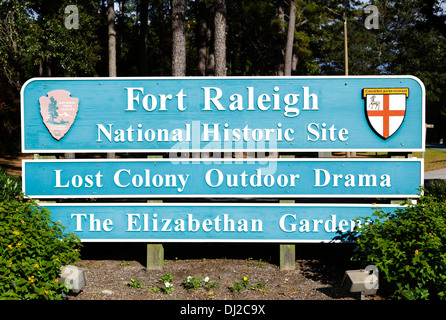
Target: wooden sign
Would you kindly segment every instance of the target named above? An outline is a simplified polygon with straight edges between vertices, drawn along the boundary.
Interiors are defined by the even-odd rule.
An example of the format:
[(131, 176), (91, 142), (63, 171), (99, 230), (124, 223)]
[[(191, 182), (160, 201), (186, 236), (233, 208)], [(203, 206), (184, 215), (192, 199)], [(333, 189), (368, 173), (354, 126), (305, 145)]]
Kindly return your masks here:
[(331, 77), (203, 77), (183, 78), (176, 77), (162, 78), (37, 78), (26, 81), (21, 92), (22, 126), (22, 151), (35, 153), (80, 152), (171, 152), (211, 150), (215, 152), (238, 151), (423, 151), (425, 147), (425, 91), (422, 82), (412, 76), (375, 76)]
[(331, 198), (377, 198), (382, 197), (399, 198), (419, 196), (419, 188), (423, 183), (423, 159), (333, 159), (269, 159), (178, 159), (177, 161), (168, 159), (111, 159), (89, 160), (23, 160), (23, 190), (25, 194), (39, 199), (52, 198), (188, 198), (194, 197), (215, 198), (229, 197), (236, 198)]
[[(171, 242), (254, 242), (263, 243), (333, 242), (340, 241), (352, 231), (358, 223), (365, 223), (357, 217), (370, 217), (377, 206), (373, 205), (349, 204), (273, 204), (261, 203), (239, 204), (217, 203), (212, 204), (200, 203), (155, 203), (151, 204), (137, 203), (126, 203), (60, 204), (44, 203), (51, 212), (52, 219), (59, 220), (67, 227), (66, 231), (75, 233), (83, 242), (146, 242), (150, 243)], [(379, 205), (384, 210), (393, 211), (399, 206), (393, 205)]]

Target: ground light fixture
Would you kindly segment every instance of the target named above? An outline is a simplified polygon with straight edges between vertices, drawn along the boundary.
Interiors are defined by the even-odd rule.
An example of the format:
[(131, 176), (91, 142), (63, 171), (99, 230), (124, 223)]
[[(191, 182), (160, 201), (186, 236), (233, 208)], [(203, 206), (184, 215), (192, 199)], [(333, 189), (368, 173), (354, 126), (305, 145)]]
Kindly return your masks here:
[(68, 265), (66, 266), (62, 266), (59, 281), (62, 281), (70, 290), (72, 292), (76, 294), (79, 293), (86, 284), (86, 280), (85, 271), (81, 268), (72, 265)]
[(375, 295), (377, 291), (379, 281), (377, 268), (374, 266), (367, 266), (367, 269), (351, 270), (347, 270), (344, 275), (343, 280), (341, 285), (343, 289), (347, 290), (349, 292), (361, 292), (361, 300), (364, 300), (366, 295)]

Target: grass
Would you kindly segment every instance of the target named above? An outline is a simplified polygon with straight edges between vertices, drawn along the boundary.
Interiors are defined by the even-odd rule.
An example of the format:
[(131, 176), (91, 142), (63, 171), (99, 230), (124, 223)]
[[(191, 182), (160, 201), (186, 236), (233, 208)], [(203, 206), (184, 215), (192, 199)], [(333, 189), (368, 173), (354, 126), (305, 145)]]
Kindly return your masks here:
[[(424, 171), (426, 172), (446, 168), (446, 149), (444, 150), (432, 149), (426, 148), (424, 156)], [(387, 152), (361, 152), (356, 154), (359, 157), (370, 157), (387, 158)], [(413, 157), (419, 158), (423, 158), (423, 154), (420, 152), (414, 152)], [(340, 154), (341, 156), (344, 154)]]
[[(424, 156), (425, 162), (424, 168), (425, 172), (441, 169), (446, 168), (446, 150), (428, 149), (427, 148)], [(414, 152), (413, 156), (418, 158), (422, 158), (422, 153), (420, 152)]]

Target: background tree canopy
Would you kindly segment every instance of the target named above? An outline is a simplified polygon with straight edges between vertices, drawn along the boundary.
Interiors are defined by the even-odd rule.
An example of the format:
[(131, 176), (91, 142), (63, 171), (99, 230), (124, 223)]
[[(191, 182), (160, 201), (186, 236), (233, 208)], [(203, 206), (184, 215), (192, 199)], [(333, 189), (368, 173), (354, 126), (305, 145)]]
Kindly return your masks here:
[[(344, 75), (346, 71), (344, 43), (344, 22), (347, 21), (348, 57), (348, 75), (413, 75), (419, 77), (426, 85), (427, 121), (436, 127), (428, 130), (428, 142), (438, 143), (440, 138), (446, 138), (446, 61), (444, 57), (446, 53), (446, 0), (380, 0), (376, 1), (332, 0), (117, 0), (66, 0), (54, 1), (0, 0), (0, 153), (13, 153), (19, 150), (19, 91), (24, 82), (30, 78), (41, 76), (110, 76), (112, 64), (118, 76), (210, 76), (226, 72), (227, 76), (255, 76), (284, 75), (287, 51), (292, 75)], [(67, 28), (65, 22), (74, 12), (65, 10), (69, 4), (77, 7), (78, 28)], [(367, 28), (365, 23), (372, 13), (364, 9), (373, 4), (378, 11), (374, 21), (377, 29)], [(217, 32), (222, 26), (227, 33)]]

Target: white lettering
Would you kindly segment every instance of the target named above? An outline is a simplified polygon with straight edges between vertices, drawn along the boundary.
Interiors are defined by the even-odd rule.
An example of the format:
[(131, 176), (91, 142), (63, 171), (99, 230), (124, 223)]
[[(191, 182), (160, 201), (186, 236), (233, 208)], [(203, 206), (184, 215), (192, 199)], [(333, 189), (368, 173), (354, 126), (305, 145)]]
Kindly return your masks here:
[[(143, 96), (142, 101), (142, 106), (144, 110), (150, 112), (155, 111), (159, 107), (158, 111), (167, 111), (167, 102), (173, 100), (174, 95), (170, 94), (158, 94), (158, 96), (151, 94), (144, 95), (144, 88), (137, 87), (139, 88), (125, 88), (127, 91), (127, 107), (124, 111), (136, 111), (135, 104), (140, 105), (140, 92)], [(183, 111), (187, 108), (184, 105), (184, 99), (186, 96), (182, 88), (175, 96), (177, 101), (177, 107), (179, 111)], [(135, 91), (140, 91), (135, 94)]]
[[(257, 109), (261, 111), (269, 111), (273, 105), (272, 111), (281, 111), (279, 87), (275, 86), (273, 89), (275, 93), (271, 94), (265, 93), (256, 93), (254, 87), (246, 87), (247, 92), (243, 93), (234, 93), (229, 96), (228, 107), (230, 111), (240, 111), (244, 110), (253, 111)], [(204, 91), (204, 111), (225, 111), (226, 107), (222, 101), (223, 95), (222, 89), (215, 87), (201, 87)], [(283, 95), (282, 101), (283, 103), (285, 117), (295, 117), (299, 115), (300, 111), (297, 105), (299, 101), (300, 93), (288, 93)], [(319, 110), (318, 105), (318, 96), (314, 93), (309, 93), (309, 87), (302, 87), (303, 91), (303, 110)]]
[(62, 184), (61, 174), (63, 170), (54, 170), (55, 174), (55, 183), (54, 188), (65, 188), (70, 187), (70, 185), (76, 188), (84, 187), (86, 188), (90, 188), (94, 186), (101, 188), (103, 185), (101, 180), (103, 176), (99, 170), (95, 175), (88, 174), (83, 177), (80, 175), (74, 175), (69, 179), (64, 180), (65, 184)]
[[(314, 169), (314, 187), (324, 187), (330, 184), (330, 186), (334, 187), (338, 187), (342, 182), (344, 187), (378, 187), (377, 178), (375, 174), (334, 174), (324, 169)], [(391, 187), (391, 182), (389, 174), (384, 174), (380, 176), (381, 183), (380, 181), (379, 187)], [(343, 180), (343, 182), (339, 181)]]
[(290, 186), (291, 187), (296, 187), (296, 181), (300, 178), (300, 174), (292, 174), (286, 175), (282, 174), (277, 177), (273, 175), (269, 174), (263, 174), (262, 169), (255, 169), (256, 173), (248, 176), (245, 170), (238, 174), (223, 174), (222, 170), (216, 169), (211, 169), (206, 172), (205, 177), (205, 181), (208, 186), (213, 187), (219, 187), (225, 182), (227, 187), (252, 187), (256, 188), (265, 186), (266, 187), (272, 187), (276, 184), (282, 187)]
[[(304, 105), (303, 110), (312, 110), (318, 110), (318, 98), (316, 94), (309, 94), (309, 87), (302, 87), (304, 92)], [(310, 97), (312, 100), (312, 105), (311, 109), (310, 108), (310, 101), (309, 103)]]
[[(285, 220), (289, 217), (293, 218), (294, 222), (296, 219), (296, 215), (290, 214), (286, 214), (281, 217), (279, 221), (279, 225), (280, 229), (286, 232), (295, 232), (296, 230), (296, 224), (292, 223), (287, 223), (289, 224), (285, 225)], [(292, 228), (287, 228), (287, 226), (289, 226)]]
[(307, 131), (310, 135), (307, 135), (307, 141), (331, 141), (333, 142), (339, 140), (344, 142), (348, 140), (348, 136), (349, 132), (346, 128), (337, 129), (333, 124), (328, 130), (326, 123), (318, 124), (320, 123), (310, 123), (307, 127)]
[(125, 88), (127, 91), (127, 109), (124, 110), (127, 111), (136, 111), (134, 107), (134, 101), (136, 101), (139, 105), (139, 92), (135, 98), (133, 91), (140, 91), (143, 95), (144, 93), (144, 88)]
[[(312, 228), (309, 219), (302, 219), (298, 222), (295, 214), (284, 214), (279, 220), (279, 226), (281, 230), (288, 233), (293, 232), (319, 232), (319, 226), (323, 227), (324, 231), (330, 233), (342, 232), (353, 231), (356, 225), (360, 225), (361, 221), (349, 220), (351, 221), (343, 220), (337, 221), (337, 216), (334, 214), (330, 214), (330, 218), (326, 220), (318, 219), (312, 219)], [(296, 228), (300, 225), (299, 229)]]
[(137, 224), (137, 220), (136, 219), (140, 220), (140, 214), (127, 214), (128, 221), (127, 224), (127, 230), (125, 230), (131, 232), (136, 231), (140, 231), (141, 227), (139, 227), (136, 229), (135, 229)]
[[(219, 100), (222, 96), (222, 92), (221, 89), (214, 87), (203, 87), (204, 91), (204, 108), (203, 110), (207, 111), (211, 111), (211, 107), (210, 103), (212, 102), (216, 108), (220, 111), (225, 109), (219, 101)], [(211, 90), (215, 90), (216, 94), (215, 96), (211, 98), (210, 93)]]
[[(211, 218), (200, 220), (194, 217), (193, 214), (187, 214), (185, 218), (178, 218), (174, 220), (169, 218), (158, 219), (158, 214), (153, 214), (150, 220), (148, 214), (131, 213), (127, 215), (127, 231), (132, 232), (187, 232), (196, 232), (200, 230), (207, 232), (263, 232), (263, 221), (260, 219), (240, 219), (236, 220), (229, 218), (229, 214), (223, 214), (223, 218), (219, 215), (212, 219)], [(86, 218), (86, 215), (78, 216), (77, 217), (79, 228), (81, 223), (81, 218)], [(98, 226), (94, 225), (95, 229)]]
[(131, 185), (136, 188), (143, 187), (147, 188), (152, 187), (158, 188), (162, 187), (171, 188), (169, 187), (176, 188), (178, 192), (182, 192), (186, 185), (190, 174), (183, 175), (185, 174), (168, 174), (162, 175), (158, 174), (152, 175), (150, 169), (144, 169), (144, 174), (134, 174), (128, 169), (121, 169), (115, 172), (113, 180), (116, 186), (123, 188), (129, 187), (131, 183)]
[(95, 218), (94, 214), (71, 214), (71, 219), (76, 218), (76, 230), (74, 231), (83, 231), (82, 224), (82, 217), (86, 220), (90, 219), (89, 220), (89, 231), (92, 232), (102, 232), (100, 231), (110, 232), (113, 228), (113, 221), (110, 219), (105, 219), (101, 225), (101, 220), (97, 218)]

